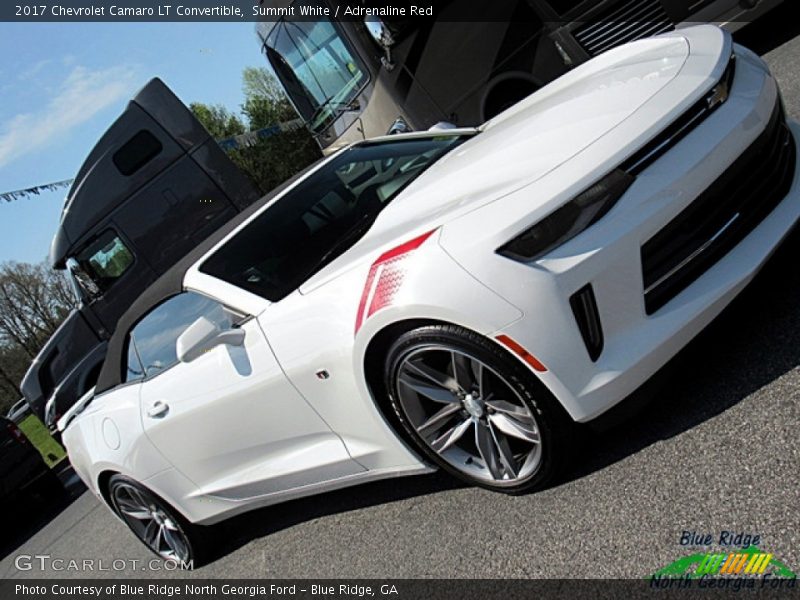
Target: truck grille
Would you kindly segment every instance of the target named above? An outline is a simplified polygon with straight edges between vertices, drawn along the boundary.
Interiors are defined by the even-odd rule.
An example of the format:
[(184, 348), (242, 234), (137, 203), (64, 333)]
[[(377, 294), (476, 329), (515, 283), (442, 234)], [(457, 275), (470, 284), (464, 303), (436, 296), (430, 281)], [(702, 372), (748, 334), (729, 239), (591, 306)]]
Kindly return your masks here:
[(737, 160), (704, 192), (664, 228), (642, 246), (641, 253), (646, 314), (653, 314), (689, 286), (749, 234), (781, 201), (791, 189), (796, 163), (796, 146), (786, 123), (782, 105), (778, 103), (765, 130)]
[(611, 6), (608, 10), (594, 16), (591, 21), (584, 22), (572, 32), (574, 37), (591, 56), (596, 56), (610, 49), (628, 42), (673, 30), (675, 25), (668, 16), (659, 0), (627, 0)]

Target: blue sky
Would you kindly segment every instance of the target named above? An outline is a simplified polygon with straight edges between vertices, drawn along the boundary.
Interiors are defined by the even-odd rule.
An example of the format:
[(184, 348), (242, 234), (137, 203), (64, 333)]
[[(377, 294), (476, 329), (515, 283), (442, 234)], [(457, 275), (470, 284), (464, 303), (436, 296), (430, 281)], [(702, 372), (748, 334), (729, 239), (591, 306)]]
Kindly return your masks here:
[[(0, 25), (0, 151), (0, 193), (71, 178), (102, 133), (120, 113), (130, 97), (152, 77), (160, 76), (185, 103), (196, 101), (222, 104), (235, 111), (242, 102), (241, 73), (245, 66), (265, 66), (252, 23), (134, 23), (14, 24), (4, 23)], [(66, 189), (8, 203), (0, 201), (0, 263), (8, 260), (36, 262), (46, 259)]]

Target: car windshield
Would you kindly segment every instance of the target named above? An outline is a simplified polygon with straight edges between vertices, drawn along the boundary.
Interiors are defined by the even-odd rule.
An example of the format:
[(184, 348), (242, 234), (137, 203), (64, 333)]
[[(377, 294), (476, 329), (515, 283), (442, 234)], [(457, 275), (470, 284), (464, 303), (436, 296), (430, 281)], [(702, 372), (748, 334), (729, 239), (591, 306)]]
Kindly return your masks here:
[(201, 265), (200, 270), (272, 301), (278, 301), (296, 289), (312, 275), (344, 252), (364, 235), (384, 207), (410, 183), (442, 156), (467, 139), (469, 135), (450, 134), (366, 143), (349, 148), (323, 165), (250, 222)]
[[(313, 130), (320, 131), (341, 113), (347, 109), (368, 79), (367, 71), (330, 20), (320, 17), (321, 20), (307, 22), (279, 21), (272, 30), (265, 41), (265, 49), (268, 60), (297, 109)], [(313, 0), (304, 0), (296, 5), (318, 6), (320, 2)]]

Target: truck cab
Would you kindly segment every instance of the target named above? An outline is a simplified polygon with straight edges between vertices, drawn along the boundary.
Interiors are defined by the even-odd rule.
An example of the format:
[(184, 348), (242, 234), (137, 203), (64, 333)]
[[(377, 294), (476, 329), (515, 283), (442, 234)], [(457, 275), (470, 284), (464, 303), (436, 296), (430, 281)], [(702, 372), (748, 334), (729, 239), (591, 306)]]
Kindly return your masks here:
[(65, 200), (58, 228), (52, 241), (49, 258), (52, 268), (65, 270), (80, 303), (39, 353), (20, 386), (33, 411), (50, 424), (93, 385), (105, 356), (105, 344), (121, 315), (148, 285), (225, 222), (261, 196), (259, 189), (237, 168), (191, 112), (160, 79), (153, 79), (130, 101), (125, 110), (95, 145), (80, 169)]

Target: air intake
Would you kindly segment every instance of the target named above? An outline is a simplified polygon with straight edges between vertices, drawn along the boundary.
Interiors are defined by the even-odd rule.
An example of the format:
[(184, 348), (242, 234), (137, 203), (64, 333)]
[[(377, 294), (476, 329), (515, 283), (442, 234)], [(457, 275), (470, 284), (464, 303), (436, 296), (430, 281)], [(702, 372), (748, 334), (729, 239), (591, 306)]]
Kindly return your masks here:
[(570, 304), (580, 332), (590, 357), (593, 362), (597, 361), (602, 352), (604, 344), (603, 333), (595, 297), (592, 286), (588, 284), (570, 297)]

